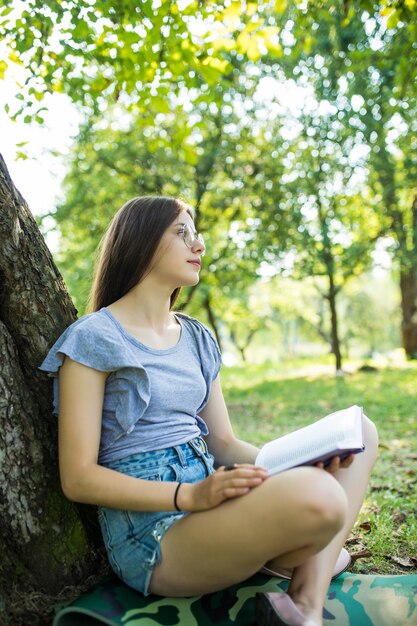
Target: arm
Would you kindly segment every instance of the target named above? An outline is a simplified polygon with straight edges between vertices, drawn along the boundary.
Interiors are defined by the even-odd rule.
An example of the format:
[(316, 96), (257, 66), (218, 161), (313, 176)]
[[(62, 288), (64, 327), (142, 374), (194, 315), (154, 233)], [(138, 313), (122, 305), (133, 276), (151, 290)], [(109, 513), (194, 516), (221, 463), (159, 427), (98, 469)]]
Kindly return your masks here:
[(230, 465), (234, 463), (254, 463), (259, 449), (252, 445), (236, 438), (230, 420), (224, 398), (221, 385), (220, 377), (218, 376), (215, 380), (212, 385), (208, 402), (200, 414), (206, 423), (209, 429), (209, 434), (207, 437), (207, 444), (216, 461), (216, 466), (226, 465)]
[(82, 365), (66, 357), (60, 370), (59, 383), (59, 463), (62, 489), (68, 498), (75, 501), (120, 509), (150, 511), (174, 511), (173, 499), (176, 483), (163, 482), (156, 483), (131, 477), (99, 465), (98, 459), (104, 391), (107, 374)]
[[(124, 510), (141, 511), (174, 511), (174, 493), (178, 483), (149, 481), (132, 477), (99, 465), (98, 460), (104, 392), (107, 374), (82, 365), (67, 357), (60, 369), (59, 436), (59, 463), (62, 488), (68, 498), (75, 501)], [(185, 483), (181, 487), (177, 501), (182, 510), (193, 511), (210, 509), (227, 499), (244, 495), (266, 478), (266, 473), (253, 467), (243, 466), (232, 472), (218, 471), (199, 483)]]

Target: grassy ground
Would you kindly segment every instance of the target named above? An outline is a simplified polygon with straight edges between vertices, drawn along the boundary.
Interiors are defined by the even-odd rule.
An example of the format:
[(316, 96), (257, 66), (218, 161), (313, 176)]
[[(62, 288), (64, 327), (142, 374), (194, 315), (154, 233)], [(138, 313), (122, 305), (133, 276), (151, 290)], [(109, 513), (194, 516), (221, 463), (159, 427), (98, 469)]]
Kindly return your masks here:
[(364, 573), (396, 574), (417, 573), (417, 402), (417, 364), (404, 364), (365, 371), (354, 371), (342, 378), (335, 378), (330, 364), (323, 362), (314, 367), (309, 363), (289, 363), (285, 368), (265, 365), (240, 368), (224, 368), (222, 374), (224, 390), (234, 428), (238, 436), (259, 445), (304, 425), (339, 408), (354, 404), (361, 405), (378, 427), (380, 438), (380, 452), (363, 509), (347, 545), (355, 560), (353, 571)]

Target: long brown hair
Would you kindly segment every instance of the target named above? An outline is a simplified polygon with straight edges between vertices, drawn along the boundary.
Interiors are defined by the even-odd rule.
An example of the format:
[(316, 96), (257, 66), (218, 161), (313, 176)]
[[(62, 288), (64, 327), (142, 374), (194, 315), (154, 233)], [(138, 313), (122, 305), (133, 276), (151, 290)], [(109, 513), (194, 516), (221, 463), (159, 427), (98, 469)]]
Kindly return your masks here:
[[(193, 217), (191, 208), (179, 199), (163, 196), (145, 196), (131, 199), (122, 206), (112, 220), (102, 242), (90, 298), (90, 310), (96, 311), (118, 300), (134, 287), (144, 276), (150, 265), (162, 236), (166, 230), (175, 220), (182, 211), (186, 211)], [(171, 309), (180, 293), (180, 288), (176, 288), (171, 295)]]

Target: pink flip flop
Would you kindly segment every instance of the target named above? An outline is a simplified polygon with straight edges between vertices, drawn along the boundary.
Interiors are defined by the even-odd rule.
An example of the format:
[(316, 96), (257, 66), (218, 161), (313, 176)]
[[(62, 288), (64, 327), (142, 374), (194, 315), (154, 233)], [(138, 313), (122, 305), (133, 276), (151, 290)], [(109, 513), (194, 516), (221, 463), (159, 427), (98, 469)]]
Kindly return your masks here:
[(303, 615), (296, 606), (290, 597), (287, 593), (274, 592), (256, 593), (256, 622), (257, 626), (317, 626), (314, 622)]
[[(349, 567), (351, 563), (351, 558), (349, 552), (344, 548), (342, 548), (335, 565), (332, 577), (332, 580), (336, 578), (346, 571)], [(292, 572), (290, 569), (278, 568), (272, 570), (265, 566), (260, 569), (260, 572), (270, 576), (273, 576), (288, 580), (292, 579), (291, 578)]]

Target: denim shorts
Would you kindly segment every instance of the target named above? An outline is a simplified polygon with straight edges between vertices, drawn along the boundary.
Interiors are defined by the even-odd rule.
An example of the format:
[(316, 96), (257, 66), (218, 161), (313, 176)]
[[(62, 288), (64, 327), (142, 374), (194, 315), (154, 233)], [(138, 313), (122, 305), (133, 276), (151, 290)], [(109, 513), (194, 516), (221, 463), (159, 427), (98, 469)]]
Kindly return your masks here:
[[(100, 507), (98, 512), (102, 534), (110, 565), (118, 577), (131, 587), (147, 595), (154, 567), (161, 561), (160, 542), (169, 528), (187, 513), (181, 512), (152, 512), (126, 511)], [(119, 472), (145, 480), (183, 482), (193, 483), (202, 480), (213, 472), (213, 457), (209, 454), (204, 440), (199, 437), (178, 446), (137, 454), (105, 464), (110, 468)]]

